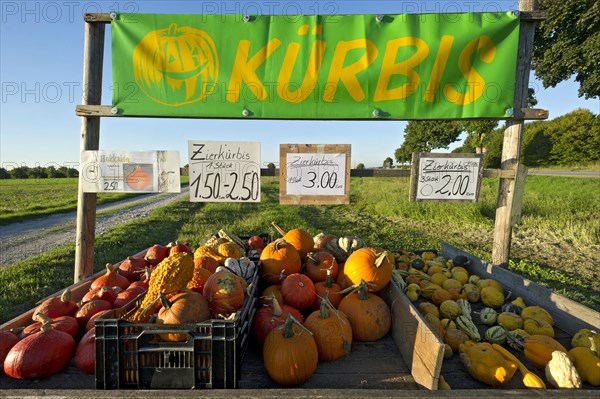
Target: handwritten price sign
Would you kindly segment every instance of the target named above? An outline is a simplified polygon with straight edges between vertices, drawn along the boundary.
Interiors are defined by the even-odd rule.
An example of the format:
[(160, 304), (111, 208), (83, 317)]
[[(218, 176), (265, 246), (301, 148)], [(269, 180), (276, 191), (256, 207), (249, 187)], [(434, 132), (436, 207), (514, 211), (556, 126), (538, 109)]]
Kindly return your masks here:
[(285, 144), (280, 146), (280, 165), (281, 169), (280, 184), (280, 202), (291, 204), (299, 203), (323, 204), (348, 203), (349, 181), (350, 145), (306, 145)]
[(483, 154), (450, 154), (414, 153), (411, 174), (411, 190), (410, 197), (411, 201), (455, 201), (474, 202), (478, 201), (481, 182), (483, 159)]
[(190, 202), (260, 202), (260, 143), (256, 142), (188, 141), (189, 159), (190, 195)]

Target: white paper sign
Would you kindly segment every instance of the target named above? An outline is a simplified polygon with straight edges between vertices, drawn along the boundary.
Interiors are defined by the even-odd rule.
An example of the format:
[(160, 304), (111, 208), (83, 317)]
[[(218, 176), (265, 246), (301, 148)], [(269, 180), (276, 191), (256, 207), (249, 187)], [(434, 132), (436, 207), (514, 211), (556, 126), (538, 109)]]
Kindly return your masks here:
[(260, 202), (260, 192), (261, 188), (260, 177), (260, 142), (204, 141), (188, 141), (189, 160), (190, 194), (190, 202)]
[(345, 195), (346, 154), (342, 153), (286, 153), (287, 181), (286, 194), (291, 195), (305, 195), (336, 196)]
[(476, 201), (478, 197), (480, 178), (481, 157), (430, 157), (424, 156), (419, 159), (417, 180), (416, 197), (417, 200), (455, 200)]
[(83, 151), (81, 155), (82, 166), (80, 175), (83, 183), (83, 191), (91, 193), (112, 192), (147, 193), (156, 192), (181, 192), (180, 174), (179, 151), (139, 151), (101, 150), (99, 151)]

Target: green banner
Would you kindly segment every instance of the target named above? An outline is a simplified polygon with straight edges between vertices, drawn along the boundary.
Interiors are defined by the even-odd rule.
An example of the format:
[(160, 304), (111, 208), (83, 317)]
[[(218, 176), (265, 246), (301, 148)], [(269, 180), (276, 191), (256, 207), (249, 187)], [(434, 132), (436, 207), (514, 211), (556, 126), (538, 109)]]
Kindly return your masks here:
[(121, 115), (217, 118), (374, 119), (506, 118), (512, 112), (520, 21), (511, 13), (463, 13), (458, 14), (430, 14), (311, 16), (171, 15), (159, 14), (119, 15), (112, 23), (113, 105)]

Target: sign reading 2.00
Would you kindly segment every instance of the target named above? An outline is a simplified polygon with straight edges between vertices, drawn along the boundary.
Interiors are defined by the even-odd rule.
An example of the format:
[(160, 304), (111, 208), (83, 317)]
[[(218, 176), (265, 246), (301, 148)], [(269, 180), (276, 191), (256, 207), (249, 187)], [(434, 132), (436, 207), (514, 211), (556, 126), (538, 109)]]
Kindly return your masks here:
[(188, 141), (189, 162), (190, 202), (260, 202), (260, 142), (196, 141)]

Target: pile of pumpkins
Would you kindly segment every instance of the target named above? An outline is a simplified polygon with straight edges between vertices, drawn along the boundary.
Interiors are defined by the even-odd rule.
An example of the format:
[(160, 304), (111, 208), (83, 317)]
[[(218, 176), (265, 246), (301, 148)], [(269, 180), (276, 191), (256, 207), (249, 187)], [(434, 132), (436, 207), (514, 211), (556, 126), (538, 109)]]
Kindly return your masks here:
[[(394, 253), (395, 267), (392, 278), (418, 310), (444, 343), (444, 359), (450, 359), (456, 352), (470, 375), (477, 380), (492, 386), (500, 386), (506, 384), (518, 370), (522, 374), (524, 386), (530, 388), (546, 388), (544, 381), (535, 373), (530, 371), (513, 353), (502, 346), (506, 344), (524, 356), (526, 361), (545, 374), (546, 380), (555, 388), (580, 388), (583, 381), (595, 386), (600, 385), (600, 336), (595, 330), (581, 329), (571, 340), (572, 349), (568, 350), (555, 339), (554, 321), (550, 313), (538, 305), (527, 305), (521, 297), (510, 300), (510, 293), (505, 293), (501, 284), (494, 279), (483, 279), (475, 274), (470, 274), (465, 267), (469, 260), (463, 256), (446, 259), (429, 250), (421, 253), (405, 252)], [(442, 377), (440, 381), (440, 388), (449, 389), (448, 385)], [(471, 304), (479, 310), (473, 311)]]
[(252, 330), (258, 344), (262, 345), (263, 361), (266, 372), (275, 383), (287, 387), (299, 386), (309, 380), (316, 370), (318, 363), (337, 360), (349, 355), (353, 341), (373, 342), (382, 338), (390, 331), (392, 320), (390, 308), (378, 294), (391, 280), (394, 261), (390, 251), (369, 247), (358, 237), (339, 237), (321, 233), (313, 237), (308, 231), (298, 228), (285, 231), (275, 225), (281, 237), (269, 243), (260, 251), (261, 300), (264, 306), (256, 312)]
[[(247, 244), (234, 235), (221, 230), (218, 237), (213, 237), (193, 252), (189, 245), (177, 242), (164, 245), (156, 244), (139, 256), (132, 256), (117, 264), (106, 266), (106, 272), (92, 281), (88, 292), (77, 302), (71, 299), (69, 288), (61, 295), (47, 299), (34, 310), (31, 324), (23, 329), (0, 332), (0, 368), (10, 377), (18, 379), (43, 379), (60, 372), (73, 360), (76, 367), (86, 374), (95, 373), (95, 320), (106, 312), (119, 308), (129, 311), (122, 317), (131, 322), (169, 324), (189, 324), (202, 322), (212, 318), (232, 319), (243, 305), (247, 294), (248, 282), (256, 272), (256, 263), (244, 255), (253, 245), (262, 246), (260, 237), (252, 237)], [(161, 339), (165, 341), (181, 341), (187, 339), (183, 334), (161, 334)], [(206, 251), (213, 251), (218, 257), (206, 256)], [(143, 294), (143, 300), (137, 300)]]

